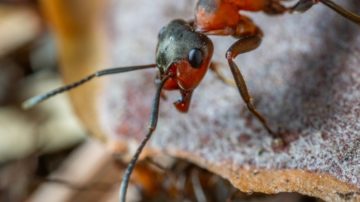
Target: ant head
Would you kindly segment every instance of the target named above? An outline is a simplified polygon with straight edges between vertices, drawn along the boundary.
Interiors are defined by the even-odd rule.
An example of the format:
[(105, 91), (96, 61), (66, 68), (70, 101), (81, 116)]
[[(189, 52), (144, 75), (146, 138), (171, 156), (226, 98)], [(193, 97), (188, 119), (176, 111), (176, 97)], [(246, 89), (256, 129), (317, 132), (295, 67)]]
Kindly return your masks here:
[(156, 55), (156, 62), (162, 74), (172, 72), (174, 75), (173, 79), (180, 89), (188, 91), (194, 89), (200, 82), (204, 76), (208, 68), (213, 52), (213, 45), (210, 39), (205, 35), (195, 31), (193, 27), (188, 23), (182, 20), (172, 20), (167, 26), (163, 27), (159, 33)]

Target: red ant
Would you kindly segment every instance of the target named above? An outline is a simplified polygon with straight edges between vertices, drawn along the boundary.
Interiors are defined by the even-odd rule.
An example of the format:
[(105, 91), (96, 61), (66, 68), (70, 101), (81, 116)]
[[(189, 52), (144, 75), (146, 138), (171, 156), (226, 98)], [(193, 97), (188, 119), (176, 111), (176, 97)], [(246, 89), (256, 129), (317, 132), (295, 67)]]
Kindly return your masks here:
[[(255, 49), (260, 45), (263, 34), (260, 28), (255, 25), (251, 19), (243, 15), (239, 14), (239, 10), (256, 11), (263, 11), (269, 14), (279, 14), (296, 11), (303, 12), (309, 9), (314, 5), (320, 2), (329, 7), (341, 15), (354, 22), (360, 25), (360, 16), (344, 9), (330, 0), (300, 0), (293, 6), (289, 8), (285, 7), (281, 2), (286, 0), (199, 0), (196, 7), (196, 13), (194, 22), (188, 22), (181, 20), (174, 20), (160, 30), (158, 37), (158, 43), (156, 51), (156, 64), (106, 69), (92, 74), (81, 80), (71, 84), (54, 90), (42, 95), (34, 97), (26, 101), (23, 105), (24, 108), (29, 108), (55, 95), (74, 88), (87, 82), (94, 78), (106, 75), (151, 68), (158, 68), (159, 72), (157, 79), (158, 84), (155, 96), (153, 102), (148, 133), (140, 144), (129, 164), (123, 177), (120, 189), (120, 201), (125, 202), (127, 189), (130, 177), (136, 162), (142, 150), (156, 128), (158, 117), (160, 97), (162, 89), (169, 90), (179, 90), (182, 98), (174, 103), (175, 107), (181, 112), (187, 112), (189, 108), (192, 94), (194, 90), (201, 81), (210, 65), (213, 52), (213, 46), (212, 42), (206, 35), (230, 35), (238, 39), (226, 52), (226, 58), (228, 62), (237, 87), (242, 98), (251, 112), (262, 124), (269, 134), (278, 139), (279, 135), (272, 130), (268, 125), (265, 118), (257, 111), (253, 103), (244, 79), (239, 69), (234, 60), (238, 55)], [(224, 82), (229, 83), (229, 81), (218, 72), (214, 65), (213, 69)]]

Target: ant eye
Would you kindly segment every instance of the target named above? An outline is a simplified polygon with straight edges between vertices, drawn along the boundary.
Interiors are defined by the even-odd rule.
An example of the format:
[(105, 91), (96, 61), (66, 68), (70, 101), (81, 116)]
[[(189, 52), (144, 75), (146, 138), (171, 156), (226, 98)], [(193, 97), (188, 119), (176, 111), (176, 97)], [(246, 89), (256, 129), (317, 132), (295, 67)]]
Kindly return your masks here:
[(188, 58), (189, 62), (192, 66), (194, 68), (199, 68), (201, 65), (203, 61), (203, 54), (201, 50), (197, 48), (194, 48), (189, 51), (189, 53)]

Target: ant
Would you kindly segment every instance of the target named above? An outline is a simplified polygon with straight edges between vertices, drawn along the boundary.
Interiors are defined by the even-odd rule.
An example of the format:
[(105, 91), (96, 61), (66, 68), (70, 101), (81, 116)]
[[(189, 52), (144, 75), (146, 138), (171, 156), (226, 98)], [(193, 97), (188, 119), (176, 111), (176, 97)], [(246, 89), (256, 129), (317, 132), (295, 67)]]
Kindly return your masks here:
[[(286, 7), (281, 3), (286, 0), (198, 0), (196, 7), (195, 20), (190, 22), (178, 19), (172, 21), (167, 25), (161, 29), (158, 35), (158, 42), (156, 50), (156, 64), (143, 65), (139, 66), (119, 67), (101, 70), (90, 75), (74, 83), (61, 87), (42, 95), (36, 96), (28, 100), (23, 103), (23, 108), (29, 108), (55, 95), (77, 87), (97, 77), (108, 75), (152, 68), (157, 68), (159, 72), (156, 79), (157, 83), (157, 87), (152, 106), (148, 132), (136, 151), (127, 168), (121, 183), (120, 192), (120, 201), (125, 202), (129, 179), (140, 154), (156, 128), (158, 118), (160, 98), (162, 94), (162, 90), (179, 90), (182, 98), (173, 104), (179, 111), (185, 113), (189, 110), (190, 103), (193, 92), (203, 78), (209, 67), (226, 83), (236, 85), (242, 98), (250, 112), (259, 120), (270, 135), (276, 139), (281, 139), (278, 133), (274, 132), (269, 126), (265, 118), (256, 110), (244, 79), (239, 69), (234, 60), (238, 55), (254, 50), (260, 45), (263, 34), (260, 28), (249, 18), (239, 13), (240, 10), (254, 11), (262, 11), (268, 14), (282, 14), (287, 12), (291, 13), (295, 11), (303, 12), (309, 9), (314, 5), (320, 2), (351, 21), (360, 24), (360, 16), (349, 11), (336, 4), (330, 0), (299, 0), (293, 7)], [(235, 82), (224, 77), (211, 62), (213, 51), (213, 45), (208, 35), (232, 36), (238, 40), (226, 51), (226, 57)]]

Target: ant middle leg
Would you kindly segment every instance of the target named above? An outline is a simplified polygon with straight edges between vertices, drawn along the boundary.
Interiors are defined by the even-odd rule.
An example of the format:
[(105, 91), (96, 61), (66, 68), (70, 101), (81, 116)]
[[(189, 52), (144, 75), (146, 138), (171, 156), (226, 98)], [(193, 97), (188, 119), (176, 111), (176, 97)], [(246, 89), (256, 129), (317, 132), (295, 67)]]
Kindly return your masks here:
[(222, 81), (224, 83), (230, 86), (237, 87), (235, 81), (232, 79), (226, 77), (220, 70), (219, 64), (214, 62), (212, 62), (209, 67), (212, 72), (214, 72), (214, 73), (218, 79)]

